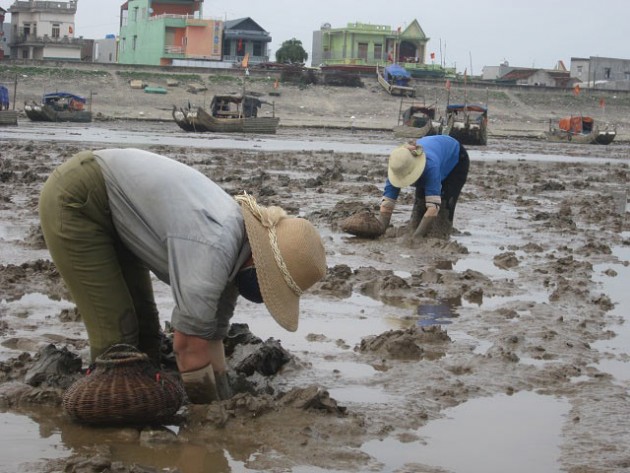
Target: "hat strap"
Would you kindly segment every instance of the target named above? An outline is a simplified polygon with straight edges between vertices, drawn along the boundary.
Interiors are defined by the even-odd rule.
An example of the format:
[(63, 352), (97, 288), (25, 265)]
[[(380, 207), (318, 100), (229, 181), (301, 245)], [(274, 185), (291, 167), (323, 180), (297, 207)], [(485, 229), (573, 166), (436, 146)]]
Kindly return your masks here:
[[(302, 295), (303, 291), (297, 284), (291, 275), (281, 254), (278, 243), (276, 231), (276, 225), (282, 218), (286, 218), (286, 213), (278, 207), (265, 208), (257, 204), (255, 198), (246, 192), (242, 192), (244, 194), (235, 196), (236, 201), (240, 204), (246, 206), (268, 231), (270, 244), (275, 261), (286, 283), (289, 287), (298, 297)], [(274, 212), (269, 212), (272, 208)], [(277, 208), (281, 212), (276, 211)]]

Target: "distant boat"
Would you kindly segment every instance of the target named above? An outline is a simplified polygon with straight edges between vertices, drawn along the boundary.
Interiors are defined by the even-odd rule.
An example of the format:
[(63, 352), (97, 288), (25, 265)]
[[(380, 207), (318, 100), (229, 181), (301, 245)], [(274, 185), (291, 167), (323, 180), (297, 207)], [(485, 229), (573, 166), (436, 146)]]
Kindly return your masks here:
[(397, 64), (392, 64), (382, 69), (376, 66), (376, 72), (378, 81), (385, 90), (391, 95), (395, 95), (413, 97), (415, 96), (415, 88), (409, 84), (413, 79), (410, 73), (403, 67)]
[[(212, 100), (209, 111), (202, 107), (174, 108), (172, 114), (175, 121), (183, 130), (190, 132), (216, 132), (231, 133), (236, 132), (270, 134), (275, 134), (279, 123), (279, 117), (275, 117), (275, 108), (272, 103), (265, 102), (253, 96), (245, 95), (215, 95)], [(272, 105), (271, 116), (259, 117), (259, 111), (263, 105)]]
[(401, 113), (400, 119), (401, 123), (393, 128), (394, 135), (398, 137), (418, 139), (424, 136), (436, 135), (442, 133), (442, 123), (435, 119), (436, 111), (435, 107), (429, 106), (412, 105)]
[(586, 116), (569, 116), (561, 119), (555, 124), (550, 120), (549, 130), (546, 134), (547, 140), (557, 142), (570, 142), (580, 144), (597, 144), (608, 145), (613, 141), (616, 135), (616, 128), (611, 126), (597, 123), (592, 117)]
[(18, 123), (17, 117), (18, 117), (17, 111), (10, 109), (10, 105), (9, 92), (8, 88), (3, 85), (0, 85), (0, 126), (7, 125), (17, 125)]
[(37, 103), (33, 101), (25, 103), (24, 110), (28, 118), (33, 121), (62, 122), (92, 122), (92, 113), (86, 109), (87, 100), (83, 97), (72, 93), (64, 92), (56, 92), (43, 95), (41, 103)]
[(478, 104), (452, 104), (447, 106), (446, 111), (446, 124), (442, 132), (456, 139), (461, 143), (467, 145), (487, 145), (488, 110), (486, 105)]

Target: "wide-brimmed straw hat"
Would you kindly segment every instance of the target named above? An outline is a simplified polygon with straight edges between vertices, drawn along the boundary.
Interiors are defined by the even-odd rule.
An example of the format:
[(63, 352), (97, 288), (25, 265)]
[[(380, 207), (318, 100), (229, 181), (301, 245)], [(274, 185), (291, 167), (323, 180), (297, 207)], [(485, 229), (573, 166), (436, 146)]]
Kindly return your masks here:
[(299, 313), (299, 299), (303, 292), (325, 276), (327, 267), (324, 247), (320, 235), (313, 225), (306, 219), (288, 216), (284, 210), (277, 206), (265, 207), (258, 205), (253, 197), (245, 193), (236, 197), (236, 201), (240, 204), (252, 253), (262, 297), (267, 308), (276, 321), (285, 329), (291, 331), (297, 330)]
[(388, 176), (389, 180), (395, 187), (402, 188), (411, 185), (419, 179), (425, 167), (426, 161), (426, 156), (422, 147), (418, 145), (415, 150), (411, 150), (407, 147), (401, 146), (393, 150), (389, 157), (388, 166)]

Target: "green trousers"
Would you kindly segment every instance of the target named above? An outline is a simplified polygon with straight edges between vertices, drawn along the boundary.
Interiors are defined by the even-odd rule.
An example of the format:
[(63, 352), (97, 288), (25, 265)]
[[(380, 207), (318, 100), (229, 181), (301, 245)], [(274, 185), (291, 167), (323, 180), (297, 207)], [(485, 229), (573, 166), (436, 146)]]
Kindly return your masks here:
[(160, 337), (160, 325), (148, 268), (122, 244), (113, 224), (104, 180), (102, 172), (92, 153), (88, 151), (77, 154), (56, 169), (44, 184), (40, 198), (39, 208), (42, 231), (52, 259), (68, 287), (82, 317), (88, 335), (92, 360), (113, 344), (124, 343), (136, 346), (154, 361), (159, 363)]

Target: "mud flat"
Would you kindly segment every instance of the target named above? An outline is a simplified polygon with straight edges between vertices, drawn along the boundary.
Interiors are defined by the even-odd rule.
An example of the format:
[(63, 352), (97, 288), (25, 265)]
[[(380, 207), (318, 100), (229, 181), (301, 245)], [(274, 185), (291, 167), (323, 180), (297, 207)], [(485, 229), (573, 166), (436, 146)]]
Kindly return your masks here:
[[(414, 195), (406, 188), (386, 236), (373, 241), (342, 235), (336, 224), (359, 207), (376, 210), (386, 172), (386, 150), (396, 142), (389, 133), (286, 129), (274, 137), (220, 136), (188, 138), (171, 123), (92, 124), (89, 133), (82, 128), (36, 127), (0, 137), (0, 358), (0, 471), (27, 471), (312, 472), (327, 471), (452, 472), (621, 472), (630, 469), (630, 337), (627, 287), (630, 259), (630, 225), (628, 203), (629, 145), (621, 143), (603, 146), (553, 144), (513, 137), (491, 140), (488, 147), (471, 148), (471, 171), (456, 213), (455, 234), (448, 240), (430, 239), (411, 246), (404, 231)], [(266, 205), (277, 204), (312, 220), (321, 231), (327, 249), (329, 273), (304, 299), (298, 332), (284, 332), (261, 307), (239, 300), (234, 322), (247, 325), (256, 338), (281, 350), (279, 371), (271, 373), (260, 365), (244, 369), (241, 348), (230, 355), (230, 368), (245, 380), (232, 400), (184, 409), (172, 425), (155, 428), (92, 428), (75, 425), (58, 409), (65, 377), (32, 376), (47, 347), (68, 351), (87, 363), (86, 335), (44, 245), (37, 220), (37, 198), (44, 180), (54, 167), (83, 148), (137, 145), (195, 166), (233, 195), (245, 189)], [(173, 306), (168, 287), (156, 282), (156, 298), (165, 325)]]

